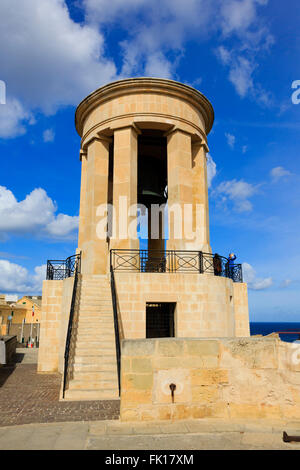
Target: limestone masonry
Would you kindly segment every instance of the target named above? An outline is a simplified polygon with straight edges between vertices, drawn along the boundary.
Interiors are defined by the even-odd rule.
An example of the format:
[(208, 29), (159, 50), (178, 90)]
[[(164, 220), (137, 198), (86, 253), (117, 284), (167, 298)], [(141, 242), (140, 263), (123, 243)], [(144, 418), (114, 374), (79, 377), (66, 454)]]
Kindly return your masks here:
[[(169, 80), (149, 78), (137, 78), (115, 82), (100, 88), (81, 102), (76, 111), (76, 128), (82, 139), (80, 153), (82, 169), (81, 184), (79, 235), (77, 255), (71, 269), (70, 260), (58, 269), (54, 262), (48, 262), (47, 278), (44, 282), (38, 372), (59, 371), (63, 373), (62, 396), (70, 400), (118, 399), (121, 392), (121, 416), (123, 420), (170, 419), (208, 416), (299, 415), (299, 370), (285, 371), (279, 352), (287, 348), (277, 339), (250, 339), (247, 288), (242, 281), (241, 266), (229, 266), (226, 259), (213, 254), (210, 244), (206, 155), (208, 151), (207, 136), (213, 126), (214, 114), (212, 106), (205, 96), (191, 87)], [(147, 218), (146, 247), (142, 246), (138, 237), (140, 213)], [(172, 396), (170, 385), (177, 386)]]

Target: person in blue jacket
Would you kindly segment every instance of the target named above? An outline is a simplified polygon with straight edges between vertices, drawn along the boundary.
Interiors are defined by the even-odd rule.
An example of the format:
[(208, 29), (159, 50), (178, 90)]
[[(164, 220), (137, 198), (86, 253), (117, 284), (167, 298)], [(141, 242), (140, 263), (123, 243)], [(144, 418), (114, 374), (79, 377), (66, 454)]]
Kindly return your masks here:
[(229, 276), (233, 279), (234, 272), (234, 268), (235, 264), (234, 262), (236, 259), (237, 258), (235, 254), (234, 253), (230, 253), (228, 259)]

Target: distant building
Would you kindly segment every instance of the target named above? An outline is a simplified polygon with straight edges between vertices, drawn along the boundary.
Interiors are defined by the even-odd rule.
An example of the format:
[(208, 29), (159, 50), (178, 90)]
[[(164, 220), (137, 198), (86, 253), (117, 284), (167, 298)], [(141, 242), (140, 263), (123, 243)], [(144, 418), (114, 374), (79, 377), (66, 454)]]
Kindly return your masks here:
[(24, 296), (20, 299), (16, 301), (6, 301), (6, 296), (0, 293), (0, 334), (7, 334), (7, 326), (10, 324), (21, 324), (25, 319), (25, 323), (40, 323), (41, 306), (42, 298), (41, 296)]

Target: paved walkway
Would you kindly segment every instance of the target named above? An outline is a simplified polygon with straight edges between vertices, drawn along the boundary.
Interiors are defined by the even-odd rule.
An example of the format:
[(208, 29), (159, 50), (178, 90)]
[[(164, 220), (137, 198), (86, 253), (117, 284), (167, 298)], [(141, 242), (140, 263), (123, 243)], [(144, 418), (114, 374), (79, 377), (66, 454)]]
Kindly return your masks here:
[(300, 422), (274, 422), (260, 421), (246, 422), (236, 421), (226, 422), (222, 420), (206, 419), (190, 421), (152, 423), (148, 422), (138, 424), (122, 423), (118, 420), (119, 412), (119, 401), (58, 402), (61, 374), (36, 374), (37, 350), (17, 350), (16, 363), (0, 369), (0, 450), (37, 449), (69, 449), (136, 450), (162, 450), (271, 449), (300, 449), (300, 444), (287, 444), (282, 441), (283, 430), (292, 435), (300, 435)]
[(11, 426), (20, 424), (62, 422), (71, 421), (91, 421), (93, 420), (118, 419), (119, 415), (119, 400), (103, 401), (82, 401), (78, 402), (74, 401), (59, 402), (59, 394), (61, 382), (61, 374), (56, 373), (48, 374), (37, 374), (37, 349), (18, 349), (14, 364), (6, 366), (0, 368), (0, 426)]
[(120, 450), (247, 450), (300, 450), (300, 444), (283, 443), (282, 438), (283, 429), (292, 435), (300, 435), (300, 423), (265, 422), (259, 421), (245, 423), (236, 421), (232, 422), (210, 419), (186, 421), (171, 423), (162, 422), (156, 423), (129, 424), (118, 421), (108, 421), (42, 424), (35, 424), (0, 428), (0, 450), (78, 450), (89, 449), (113, 451)]

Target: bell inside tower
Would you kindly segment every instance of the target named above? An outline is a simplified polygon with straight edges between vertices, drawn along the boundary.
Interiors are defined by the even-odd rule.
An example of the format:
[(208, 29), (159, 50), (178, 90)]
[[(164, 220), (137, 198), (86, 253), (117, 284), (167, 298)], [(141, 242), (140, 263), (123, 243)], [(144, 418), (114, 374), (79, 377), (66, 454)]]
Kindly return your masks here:
[(144, 209), (147, 213), (147, 249), (149, 258), (155, 256), (154, 252), (158, 250), (164, 253), (165, 247), (165, 239), (164, 220), (166, 211), (165, 206), (168, 198), (167, 193), (167, 140), (164, 136), (164, 131), (156, 130), (143, 130), (141, 134), (138, 138), (138, 204), (143, 205)]

